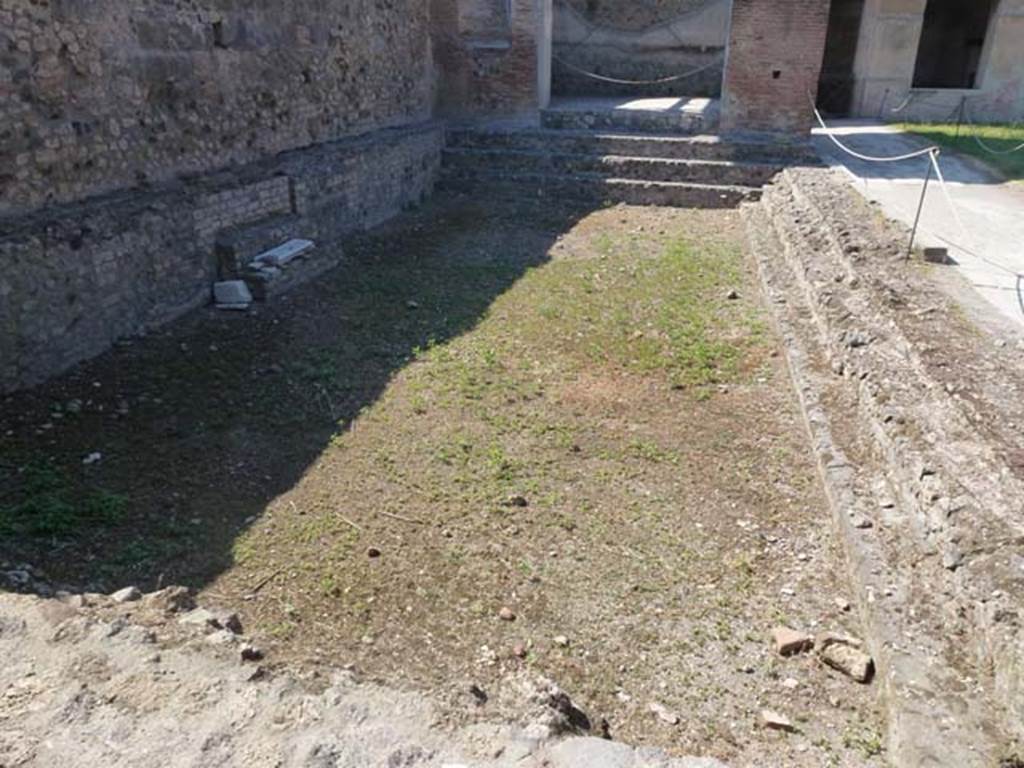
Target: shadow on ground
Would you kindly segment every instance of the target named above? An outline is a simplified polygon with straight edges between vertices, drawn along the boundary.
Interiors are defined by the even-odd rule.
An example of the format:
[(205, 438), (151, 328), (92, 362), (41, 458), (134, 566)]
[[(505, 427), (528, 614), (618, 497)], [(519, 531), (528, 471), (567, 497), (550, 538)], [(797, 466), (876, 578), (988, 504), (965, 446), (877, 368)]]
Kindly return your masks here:
[[(526, 202), (502, 208), (439, 196), (422, 208), (344, 244), (347, 263), (320, 280), (247, 314), (233, 315), (204, 310), (147, 337), (131, 341), (41, 387), (5, 398), (0, 408), (0, 565), (9, 570), (24, 562), (43, 570), (48, 581), (74, 589), (109, 590), (130, 583), (147, 589), (176, 582), (200, 589), (232, 564), (232, 544), (276, 496), (292, 488), (331, 441), (380, 396), (392, 376), (428, 345), (445, 342), (473, 328), (494, 300), (530, 268), (546, 262), (551, 244), (586, 212), (545, 202)], [(520, 217), (524, 223), (513, 242), (493, 242), (499, 218)]]

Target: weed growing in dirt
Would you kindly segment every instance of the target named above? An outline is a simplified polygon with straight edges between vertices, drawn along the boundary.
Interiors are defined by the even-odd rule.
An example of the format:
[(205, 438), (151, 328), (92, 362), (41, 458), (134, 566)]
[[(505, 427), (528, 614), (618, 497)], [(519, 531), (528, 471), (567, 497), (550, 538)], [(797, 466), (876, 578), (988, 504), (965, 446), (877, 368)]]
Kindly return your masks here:
[(128, 501), (126, 497), (100, 489), (80, 495), (73, 491), (67, 479), (58, 469), (46, 462), (37, 462), (26, 466), (23, 475), (23, 500), (14, 504), (0, 507), (0, 535), (63, 536), (72, 534), (86, 526), (101, 526), (116, 523), (125, 513)]

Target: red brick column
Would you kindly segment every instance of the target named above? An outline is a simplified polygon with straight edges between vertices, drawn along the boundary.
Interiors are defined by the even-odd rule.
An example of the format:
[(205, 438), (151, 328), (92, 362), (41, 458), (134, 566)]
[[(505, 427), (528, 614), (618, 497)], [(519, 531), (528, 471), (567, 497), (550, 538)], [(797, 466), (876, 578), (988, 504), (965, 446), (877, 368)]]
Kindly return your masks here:
[(819, 74), (822, 66), (829, 16), (830, 0), (734, 0), (722, 99), (722, 132), (746, 130), (800, 132), (808, 131), (814, 119), (808, 96), (816, 98)]

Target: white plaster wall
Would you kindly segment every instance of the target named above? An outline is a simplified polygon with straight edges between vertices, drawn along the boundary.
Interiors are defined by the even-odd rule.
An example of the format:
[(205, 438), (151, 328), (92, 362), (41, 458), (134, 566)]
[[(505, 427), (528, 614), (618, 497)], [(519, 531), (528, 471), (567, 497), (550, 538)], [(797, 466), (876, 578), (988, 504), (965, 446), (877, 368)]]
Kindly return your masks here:
[(927, 0), (866, 0), (854, 69), (855, 83), (852, 112), (855, 116), (878, 117), (888, 120), (947, 120), (958, 108), (962, 99), (966, 97), (968, 110), (977, 121), (1011, 121), (1024, 119), (1024, 0), (1002, 0), (994, 12), (978, 81), (974, 89), (912, 89), (912, 83)]

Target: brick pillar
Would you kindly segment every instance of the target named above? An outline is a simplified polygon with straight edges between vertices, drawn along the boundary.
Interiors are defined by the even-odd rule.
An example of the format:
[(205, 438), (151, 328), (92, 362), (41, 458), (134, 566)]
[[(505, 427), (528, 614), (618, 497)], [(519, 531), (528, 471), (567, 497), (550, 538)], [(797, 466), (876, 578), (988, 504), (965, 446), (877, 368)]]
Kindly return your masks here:
[(765, 131), (807, 132), (814, 119), (808, 96), (816, 98), (828, 26), (830, 0), (734, 0), (723, 87), (721, 128), (724, 132), (748, 130)]

